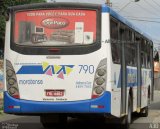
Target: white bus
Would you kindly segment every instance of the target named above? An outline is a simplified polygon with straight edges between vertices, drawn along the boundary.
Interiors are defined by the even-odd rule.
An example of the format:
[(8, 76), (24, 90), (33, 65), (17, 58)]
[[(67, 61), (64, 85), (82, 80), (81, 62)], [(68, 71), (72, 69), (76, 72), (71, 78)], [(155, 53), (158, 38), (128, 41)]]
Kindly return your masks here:
[(5, 72), (4, 113), (24, 115), (37, 115), (41, 116), (41, 122), (46, 127), (53, 123), (58, 122), (66, 121), (68, 116), (74, 116), (94, 114), (103, 114), (103, 116), (113, 116), (117, 118), (122, 118), (125, 125), (131, 124), (131, 116), (132, 112), (136, 112), (142, 116), (148, 116), (148, 104), (152, 97), (153, 89), (153, 44), (149, 37), (106, 5), (83, 4), (71, 3), (45, 3), (41, 4), (37, 4), (17, 6), (9, 8), (8, 13), (9, 17), (6, 22), (5, 53), (4, 64)]

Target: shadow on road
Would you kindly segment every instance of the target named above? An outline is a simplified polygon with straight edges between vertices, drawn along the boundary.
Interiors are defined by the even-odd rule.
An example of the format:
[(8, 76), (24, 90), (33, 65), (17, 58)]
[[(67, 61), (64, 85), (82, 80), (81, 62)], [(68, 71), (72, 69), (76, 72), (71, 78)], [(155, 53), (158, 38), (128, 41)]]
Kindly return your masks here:
[(155, 102), (157, 103), (154, 103), (150, 105), (150, 109), (156, 110), (160, 110), (160, 102)]
[[(73, 119), (73, 118), (68, 120), (67, 124), (63, 125), (55, 126), (51, 126), (50, 129), (122, 129), (122, 126), (121, 126), (117, 123), (112, 124), (106, 123), (102, 120), (100, 119), (89, 120), (77, 119)], [(20, 119), (16, 119), (16, 121), (12, 120), (11, 121), (7, 121), (4, 123), (2, 123), (2, 125), (0, 129), (31, 129), (46, 129), (40, 123), (39, 119), (35, 121), (31, 117), (31, 121), (29, 122), (28, 120), (26, 123), (26, 119), (28, 118), (22, 118)], [(148, 129), (149, 125), (147, 124), (131, 124), (131, 125), (130, 129)], [(134, 117), (133, 120), (139, 119), (138, 118), (138, 117)], [(13, 128), (16, 127), (18, 128)]]

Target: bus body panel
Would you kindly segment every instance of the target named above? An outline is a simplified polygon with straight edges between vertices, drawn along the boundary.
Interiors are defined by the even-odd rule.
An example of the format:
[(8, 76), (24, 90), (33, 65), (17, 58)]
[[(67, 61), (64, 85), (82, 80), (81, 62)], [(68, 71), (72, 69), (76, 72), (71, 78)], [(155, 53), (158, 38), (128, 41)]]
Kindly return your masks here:
[[(101, 60), (107, 57), (108, 59), (107, 64), (107, 68), (111, 67), (110, 66), (110, 59), (111, 53), (110, 49), (110, 44), (105, 42), (109, 37), (109, 22), (109, 13), (102, 13), (102, 19), (106, 19), (102, 23), (102, 38), (104, 42), (101, 45), (101, 49), (95, 52), (89, 54), (81, 55), (58, 55), (61, 59), (48, 59), (48, 57), (54, 57), (51, 55), (46, 56), (40, 55), (32, 55), (32, 56), (20, 54), (9, 49), (11, 44), (7, 44), (6, 51), (10, 51), (6, 55), (5, 59), (11, 62), (15, 70), (17, 78), (20, 96), (20, 100), (15, 101), (14, 97), (11, 102), (5, 102), (5, 107), (11, 106), (11, 103), (15, 103), (21, 106), (21, 112), (23, 112), (23, 105), (21, 99), (26, 102), (30, 101), (34, 103), (34, 101), (42, 103), (43, 100), (43, 105), (48, 103), (52, 104), (61, 105), (60, 103), (67, 103), (73, 102), (73, 105), (79, 102), (84, 101), (88, 101), (88, 107), (86, 103), (84, 107), (89, 109), (92, 101), (96, 101), (95, 99), (91, 100), (92, 93), (93, 87), (93, 83), (96, 69)], [(51, 96), (47, 97), (45, 91), (48, 90), (65, 90), (65, 97), (55, 97)], [(100, 106), (109, 107), (108, 101), (110, 104), (110, 97), (104, 97), (106, 93), (97, 99), (103, 98), (106, 102)], [(110, 92), (110, 82), (107, 78), (106, 90)], [(53, 72), (53, 70), (60, 68), (61, 66), (63, 72), (63, 76), (59, 76), (60, 72), (58, 70)], [(66, 67), (70, 67), (72, 69), (67, 76)], [(107, 75), (110, 81), (110, 73), (111, 73), (110, 69), (107, 69)], [(91, 112), (93, 112), (94, 108), (96, 109), (96, 103), (93, 103)], [(6, 91), (5, 96), (6, 98), (11, 99), (11, 98)], [(109, 110), (105, 108), (103, 112), (109, 113), (111, 109)], [(52, 74), (46, 71), (51, 67)], [(10, 108), (4, 111), (7, 112), (12, 112)], [(43, 69), (43, 65), (48, 65), (46, 69)], [(82, 86), (84, 85), (80, 84), (85, 82), (87, 82), (86, 86)], [(10, 35), (5, 36), (9, 39)], [(99, 110), (95, 111), (96, 112), (102, 112)], [(38, 67), (38, 71), (34, 70)], [(88, 112), (83, 110), (81, 112)], [(10, 29), (10, 26), (6, 27)], [(107, 48), (109, 50), (106, 52)], [(86, 71), (86, 67), (88, 67)], [(50, 112), (54, 112), (54, 110)], [(27, 111), (30, 112), (32, 111)]]
[[(59, 59), (47, 59), (53, 56), (51, 55), (31, 55), (33, 56), (27, 55), (23, 55), (11, 50), (10, 49), (10, 44), (8, 44), (9, 40), (6, 44), (5, 50), (7, 53), (5, 59), (9, 61), (10, 61), (13, 66), (16, 73), (19, 90), (20, 95), (20, 99), (38, 101), (50, 101), (54, 102), (59, 101), (74, 101), (91, 99), (92, 95), (93, 85), (94, 80), (95, 72), (100, 61), (107, 57), (106, 48), (107, 44), (102, 44), (102, 48), (97, 51), (93, 52), (89, 54), (81, 55), (57, 55), (61, 58)], [(57, 90), (62, 90), (64, 91), (64, 95), (59, 97), (52, 96), (52, 93), (48, 93), (48, 97), (46, 91), (50, 91)], [(6, 39), (10, 39), (11, 35), (6, 35)], [(8, 27), (10, 32), (12, 27), (8, 26), (7, 25), (7, 29)], [(105, 34), (106, 37), (109, 34)], [(108, 20), (109, 18), (109, 13), (108, 15)], [(110, 53), (108, 50), (108, 54)], [(96, 57), (96, 61), (94, 60)]]
[[(95, 72), (99, 63), (101, 59), (105, 58), (105, 52), (101, 53), (101, 51), (104, 49), (97, 51), (94, 53), (88, 55), (84, 55), (74, 56), (75, 55), (69, 56), (61, 56), (60, 55), (61, 59), (46, 59), (46, 56), (34, 56), (20, 55), (15, 53), (11, 53), (12, 57), (12, 59), (8, 58), (6, 59), (11, 61), (16, 73), (18, 84), (20, 94), (20, 98), (26, 100), (41, 101), (45, 100), (54, 101), (59, 101), (57, 100), (64, 101), (73, 101), (91, 99), (93, 84)], [(45, 91), (47, 90), (65, 90), (64, 96), (58, 98), (52, 97), (54, 96), (47, 97)], [(48, 63), (49, 66), (47, 66), (46, 70), (43, 71), (43, 63)], [(52, 73), (47, 72), (47, 70), (49, 70), (52, 69)], [(94, 61), (94, 57), (96, 57), (96, 62)], [(67, 73), (67, 68), (69, 71), (68, 76)], [(62, 71), (63, 75), (60, 75)], [(58, 69), (56, 72), (56, 68)], [(37, 91), (39, 92), (34, 92)]]
[(15, 99), (10, 96), (6, 91), (4, 94), (4, 102), (5, 100), (4, 107), (4, 112), (6, 113), (21, 114), (25, 114), (50, 113), (111, 113), (111, 104), (110, 100), (111, 95), (110, 92), (106, 92), (100, 97), (96, 99), (79, 101), (73, 102), (43, 102), (31, 101)]
[(148, 105), (148, 93), (149, 87), (151, 91), (151, 70), (150, 69), (146, 69), (142, 68), (142, 86), (141, 84), (142, 88), (141, 95), (142, 100), (141, 103), (141, 108), (142, 108)]
[(9, 57), (10, 55), (11, 50), (10, 49), (10, 42), (11, 32), (10, 34), (11, 28), (11, 15), (9, 15), (9, 20), (7, 21), (6, 22), (5, 39), (5, 46), (4, 61), (4, 91), (7, 91), (6, 82), (6, 70), (5, 72), (6, 68), (6, 63), (5, 59)]
[[(111, 103), (112, 109), (111, 107), (112, 111), (111, 109), (113, 115), (119, 117), (120, 117), (120, 113), (121, 101), (121, 88), (118, 88), (118, 84), (120, 87), (121, 80), (120, 76), (120, 72), (121, 66), (116, 64), (113, 64), (112, 62), (111, 71), (112, 71), (111, 74), (112, 79), (111, 82), (112, 82), (111, 86), (113, 90), (112, 91), (112, 95), (111, 99), (112, 105)], [(118, 106), (118, 110), (116, 110), (117, 108)]]
[[(20, 99), (16, 99), (10, 96), (7, 91), (7, 85), (5, 80), (4, 107), (4, 111), (7, 113), (22, 114), (33, 113), (109, 113), (114, 116), (118, 117), (122, 117), (121, 110), (121, 64), (114, 64), (112, 60), (111, 40), (110, 33), (110, 17), (112, 16), (130, 27), (135, 30), (134, 26), (130, 26), (128, 22), (105, 5), (102, 6), (101, 21), (101, 48), (93, 52), (87, 54), (75, 55), (24, 55), (17, 52), (11, 50), (10, 43), (10, 38), (11, 36), (9, 32), (11, 31), (11, 19), (7, 22), (6, 29), (5, 54), (4, 68), (6, 72), (6, 60), (10, 61), (16, 73), (19, 91), (20, 95)], [(106, 81), (105, 91), (100, 97), (96, 98), (92, 98), (93, 91), (96, 72), (100, 62), (104, 59), (107, 59), (106, 66), (107, 66), (106, 70), (107, 74)], [(126, 66), (127, 81), (126, 108), (128, 105), (128, 99), (131, 88), (133, 92), (133, 111), (137, 111), (137, 67)], [(151, 86), (151, 69), (142, 69), (142, 77), (141, 108), (147, 106), (148, 87)], [(53, 94), (53, 91), (63, 91), (62, 95)], [(6, 75), (4, 74), (4, 75), (6, 79)], [(127, 113), (127, 107), (126, 110)]]

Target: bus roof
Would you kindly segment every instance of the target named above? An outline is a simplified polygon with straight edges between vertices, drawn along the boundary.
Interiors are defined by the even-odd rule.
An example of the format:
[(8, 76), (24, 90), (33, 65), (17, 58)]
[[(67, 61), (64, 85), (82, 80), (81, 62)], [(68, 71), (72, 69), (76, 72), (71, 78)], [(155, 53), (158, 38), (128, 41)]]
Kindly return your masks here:
[(112, 9), (105, 4), (103, 4), (102, 7), (102, 12), (109, 12), (111, 16), (112, 16), (123, 23), (130, 27), (132, 29), (136, 31), (142, 35), (149, 40), (153, 41), (152, 40), (152, 38), (147, 34), (143, 31), (134, 25), (125, 18), (120, 15)]

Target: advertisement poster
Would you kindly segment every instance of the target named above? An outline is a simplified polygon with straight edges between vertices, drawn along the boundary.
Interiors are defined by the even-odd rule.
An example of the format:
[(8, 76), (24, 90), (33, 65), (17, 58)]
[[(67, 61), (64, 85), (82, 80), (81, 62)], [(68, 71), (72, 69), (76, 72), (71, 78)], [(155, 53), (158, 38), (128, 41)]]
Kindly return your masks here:
[(3, 83), (3, 77), (4, 79), (3, 72), (3, 62), (4, 61), (0, 60), (0, 92), (3, 92), (3, 86), (4, 88)]
[(17, 12), (15, 15), (15, 25), (14, 29), (15, 33), (14, 39), (15, 43), (20, 45), (39, 46), (56, 46), (77, 45), (82, 45), (91, 44), (95, 42), (96, 38), (96, 19), (97, 21), (96, 11), (92, 10), (35, 10), (37, 11), (33, 11)]
[(3, 70), (3, 62), (4, 61), (0, 60), (0, 109), (2, 106), (3, 92), (4, 86), (3, 81), (4, 77)]

